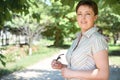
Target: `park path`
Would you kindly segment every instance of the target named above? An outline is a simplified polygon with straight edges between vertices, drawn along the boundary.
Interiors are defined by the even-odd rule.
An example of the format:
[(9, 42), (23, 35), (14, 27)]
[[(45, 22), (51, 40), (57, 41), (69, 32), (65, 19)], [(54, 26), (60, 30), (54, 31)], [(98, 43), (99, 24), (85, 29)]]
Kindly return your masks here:
[[(51, 66), (51, 62), (53, 59), (57, 59), (56, 58), (59, 54), (65, 54), (67, 50), (62, 50), (57, 54), (56, 54), (53, 56), (43, 60), (31, 66), (30, 66), (23, 70), (15, 72), (7, 76), (5, 76), (2, 78), (0, 80), (64, 80), (62, 76), (61, 75), (60, 71), (52, 69)], [(66, 55), (62, 55), (64, 56), (61, 56), (61, 61), (65, 63), (66, 63), (65, 56)]]
[[(50, 63), (51, 65), (51, 61), (56, 58), (59, 54), (64, 54), (68, 51), (66, 50), (61, 50), (59, 53), (53, 56), (43, 60), (31, 66), (30, 66), (23, 70), (15, 72), (7, 76), (5, 76), (2, 78), (0, 80), (64, 80), (64, 79), (61, 75), (60, 71), (52, 69)], [(120, 80), (120, 67), (114, 66), (110, 66), (110, 80)], [(66, 63), (65, 56), (62, 56), (61, 61), (65, 63)]]

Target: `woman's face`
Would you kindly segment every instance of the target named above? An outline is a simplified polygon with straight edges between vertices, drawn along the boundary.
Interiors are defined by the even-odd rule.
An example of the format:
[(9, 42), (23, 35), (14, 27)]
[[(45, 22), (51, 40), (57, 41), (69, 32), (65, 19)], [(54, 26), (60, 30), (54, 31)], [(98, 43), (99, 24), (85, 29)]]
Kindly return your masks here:
[(77, 13), (77, 20), (78, 24), (81, 28), (82, 32), (84, 32), (93, 27), (94, 26), (94, 22), (95, 22), (97, 18), (97, 14), (96, 16), (92, 8), (86, 5), (82, 5), (78, 8)]

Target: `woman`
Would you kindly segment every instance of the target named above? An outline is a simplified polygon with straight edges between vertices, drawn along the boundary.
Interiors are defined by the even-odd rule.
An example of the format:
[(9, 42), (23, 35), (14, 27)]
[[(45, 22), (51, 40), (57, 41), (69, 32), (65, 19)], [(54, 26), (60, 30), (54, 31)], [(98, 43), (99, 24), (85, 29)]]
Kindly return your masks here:
[(67, 58), (68, 65), (63, 64), (59, 61), (53, 60), (51, 64), (52, 68), (55, 69), (60, 69), (63, 77), (67, 79), (65, 80), (109, 80), (109, 70), (108, 53), (108, 46), (106, 41), (102, 35), (96, 30), (98, 30), (94, 25), (95, 22), (97, 18), (98, 13), (98, 9), (97, 5), (94, 1), (90, 0), (82, 0), (77, 4), (76, 8), (77, 20), (79, 27), (80, 25), (81, 31), (77, 36), (77, 37), (74, 41), (72, 45), (68, 51), (66, 55), (66, 60)]

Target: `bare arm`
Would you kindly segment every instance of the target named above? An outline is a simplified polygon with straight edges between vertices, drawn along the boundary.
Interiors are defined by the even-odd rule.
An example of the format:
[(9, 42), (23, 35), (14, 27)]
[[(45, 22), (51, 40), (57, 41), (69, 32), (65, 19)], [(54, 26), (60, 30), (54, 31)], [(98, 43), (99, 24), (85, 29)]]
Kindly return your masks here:
[(77, 71), (71, 70), (67, 68), (63, 68), (62, 71), (62, 73), (63, 77), (70, 78), (78, 78), (82, 79), (97, 80), (108, 80), (109, 76), (109, 67), (108, 56), (108, 52), (106, 50), (102, 50), (104, 51), (101, 51), (93, 55), (97, 68), (97, 69), (90, 71)]

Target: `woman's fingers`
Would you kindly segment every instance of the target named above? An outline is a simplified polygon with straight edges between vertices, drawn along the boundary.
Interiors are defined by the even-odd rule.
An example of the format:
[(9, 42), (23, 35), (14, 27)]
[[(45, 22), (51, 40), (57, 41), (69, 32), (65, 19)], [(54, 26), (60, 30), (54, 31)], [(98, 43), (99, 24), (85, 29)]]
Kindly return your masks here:
[(53, 60), (51, 64), (52, 68), (55, 69), (61, 69), (62, 67), (62, 63), (59, 61)]

